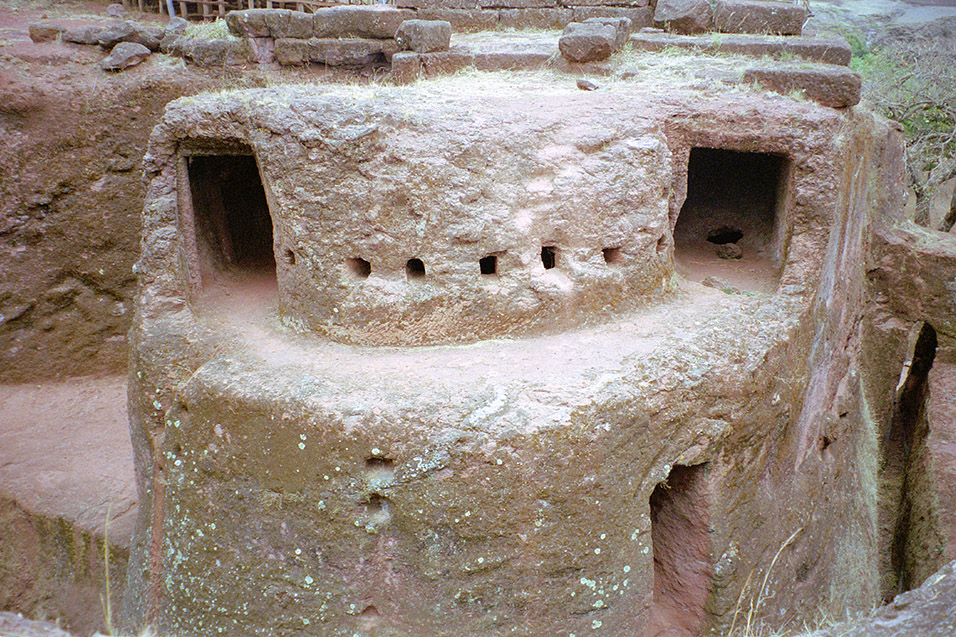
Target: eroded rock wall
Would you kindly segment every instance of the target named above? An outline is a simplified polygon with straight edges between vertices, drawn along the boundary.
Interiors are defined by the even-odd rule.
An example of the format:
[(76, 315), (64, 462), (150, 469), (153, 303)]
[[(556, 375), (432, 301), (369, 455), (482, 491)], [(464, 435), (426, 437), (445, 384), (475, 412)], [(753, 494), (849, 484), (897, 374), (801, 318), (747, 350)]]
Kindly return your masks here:
[[(770, 624), (873, 604), (877, 593), (877, 420), (886, 410), (866, 397), (896, 386), (867, 359), (862, 336), (869, 305), (865, 276), (871, 217), (894, 208), (899, 138), (865, 111), (843, 112), (757, 93), (659, 95), (630, 86), (603, 93), (600, 106), (571, 90), (535, 84), (504, 100), (451, 81), (374, 95), (348, 89), (317, 96), (287, 89), (195, 99), (174, 106), (153, 136), (130, 395), (142, 508), (130, 569), (129, 616), (178, 633), (399, 634), (632, 633), (640, 626), (725, 629), (750, 609)], [(415, 286), (402, 266), (416, 244), (480, 277), (474, 256), (457, 248), (462, 226), (498, 205), (503, 226), (527, 213), (525, 266), (550, 270), (541, 255), (541, 224), (561, 228), (568, 247), (602, 257), (585, 228), (638, 214), (653, 240), (635, 243), (622, 266), (665, 278), (654, 294), (607, 317), (584, 302), (529, 335), (462, 346), (375, 348), (330, 343), (322, 324), (281, 320), (317, 306), (343, 307), (342, 257), (334, 242), (353, 247), (377, 241), (396, 285)], [(774, 223), (773, 292), (732, 294), (685, 282), (672, 275), (672, 235), (686, 191), (686, 157), (699, 146), (787, 156), (789, 166)], [(264, 295), (245, 297), (227, 270), (203, 279), (203, 261), (189, 234), (189, 153), (230, 150), (255, 155), (274, 224), (276, 287)], [(577, 153), (593, 149), (570, 165), (587, 174), (590, 163), (635, 189), (634, 212), (603, 201), (603, 181), (585, 177), (567, 192), (537, 169), (543, 153)], [(372, 206), (328, 185), (361, 183), (360, 192), (385, 192), (393, 175), (405, 175), (413, 196)], [(423, 329), (399, 317), (416, 298), (396, 296), (377, 315), (400, 331)], [(480, 296), (450, 273), (436, 284), (438, 302)], [(471, 212), (455, 171), (465, 169), (489, 207)], [(571, 264), (564, 294), (584, 294), (599, 278), (574, 279)], [(214, 293), (222, 287), (251, 302), (233, 307)], [(589, 200), (603, 202), (583, 215), (568, 203)], [(655, 149), (649, 156), (628, 152), (637, 129), (636, 148)], [(431, 130), (438, 146), (423, 161)], [(625, 163), (637, 179), (614, 168)]]

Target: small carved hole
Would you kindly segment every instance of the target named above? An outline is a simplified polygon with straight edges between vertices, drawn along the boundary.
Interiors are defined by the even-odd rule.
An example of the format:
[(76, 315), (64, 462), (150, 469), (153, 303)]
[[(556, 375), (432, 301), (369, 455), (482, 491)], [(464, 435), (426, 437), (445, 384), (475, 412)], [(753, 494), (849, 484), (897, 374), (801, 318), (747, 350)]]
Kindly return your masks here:
[(621, 253), (621, 249), (618, 247), (608, 247), (602, 249), (604, 261), (609, 265), (620, 265), (623, 261), (623, 257)]
[(288, 265), (295, 265), (296, 261), (296, 257), (294, 252), (290, 248), (285, 248), (283, 255), (284, 255), (285, 260)]
[(555, 246), (542, 246), (541, 251), (541, 258), (544, 269), (552, 269), (556, 267), (557, 259), (557, 251)]
[(487, 275), (492, 276), (498, 274), (497, 255), (490, 255), (484, 257), (479, 260), (480, 271), (482, 275)]
[(367, 260), (360, 258), (350, 258), (346, 260), (346, 267), (353, 276), (359, 279), (365, 279), (369, 277), (371, 272), (371, 264)]
[(406, 275), (408, 280), (416, 280), (423, 279), (426, 274), (425, 266), (422, 260), (413, 257), (406, 262)]

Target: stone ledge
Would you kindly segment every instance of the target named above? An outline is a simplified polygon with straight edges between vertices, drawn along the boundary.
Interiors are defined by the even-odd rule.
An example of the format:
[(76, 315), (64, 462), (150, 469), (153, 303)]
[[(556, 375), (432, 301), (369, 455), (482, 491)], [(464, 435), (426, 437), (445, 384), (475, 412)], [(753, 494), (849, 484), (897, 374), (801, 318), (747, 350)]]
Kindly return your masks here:
[(796, 57), (811, 61), (846, 66), (850, 63), (851, 49), (849, 44), (845, 39), (836, 37), (793, 37), (741, 34), (677, 35), (666, 33), (638, 33), (631, 36), (630, 41), (635, 49), (654, 52), (670, 47), (693, 50), (708, 53), (728, 53), (752, 56), (791, 54)]
[(844, 108), (858, 104), (860, 100), (861, 76), (845, 67), (833, 65), (821, 65), (810, 69), (797, 68), (788, 66), (772, 67), (757, 67), (746, 70), (743, 79), (744, 83), (755, 83), (762, 87), (778, 93), (786, 94), (795, 91), (801, 91), (808, 98), (822, 105), (837, 108)]

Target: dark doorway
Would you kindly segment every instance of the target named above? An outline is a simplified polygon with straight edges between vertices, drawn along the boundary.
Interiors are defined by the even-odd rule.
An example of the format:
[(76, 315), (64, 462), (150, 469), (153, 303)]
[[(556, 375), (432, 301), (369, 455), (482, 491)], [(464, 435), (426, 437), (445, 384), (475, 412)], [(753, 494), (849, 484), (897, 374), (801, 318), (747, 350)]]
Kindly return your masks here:
[(275, 258), (273, 248), (273, 227), (268, 205), (255, 158), (251, 155), (223, 155), (193, 156), (188, 158), (188, 172), (199, 255), (205, 266), (215, 272), (238, 271), (275, 276)]
[(771, 291), (776, 285), (777, 253), (780, 249), (777, 235), (789, 174), (789, 161), (783, 156), (708, 148), (693, 148), (689, 156), (686, 199), (681, 209), (674, 229), (675, 259), (682, 275), (699, 282), (709, 277), (744, 290)]
[(650, 497), (651, 533), (653, 546), (654, 576), (653, 604), (645, 635), (671, 634), (696, 635), (703, 633), (707, 616), (706, 605), (714, 574), (710, 533), (710, 512), (706, 464), (690, 466), (675, 465), (665, 481), (657, 485)]

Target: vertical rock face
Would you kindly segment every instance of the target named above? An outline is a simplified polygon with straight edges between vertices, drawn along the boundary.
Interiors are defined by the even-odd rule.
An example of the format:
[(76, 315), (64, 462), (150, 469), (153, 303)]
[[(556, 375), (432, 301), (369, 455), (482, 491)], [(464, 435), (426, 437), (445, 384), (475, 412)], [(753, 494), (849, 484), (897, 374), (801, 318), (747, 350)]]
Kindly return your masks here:
[[(896, 380), (876, 373), (860, 340), (868, 293), (864, 280), (868, 214), (898, 205), (892, 179), (870, 182), (867, 175), (896, 175), (898, 140), (863, 111), (843, 112), (757, 93), (662, 95), (636, 84), (590, 94), (533, 80), (518, 88), (493, 77), (465, 84), (452, 80), (407, 89), (270, 89), (183, 100), (172, 104), (152, 136), (130, 391), (132, 428), (143, 506), (131, 558), (127, 613), (135, 624), (151, 620), (170, 633), (189, 634), (636, 634), (645, 625), (694, 631), (728, 628), (738, 604), (760, 599), (769, 618), (871, 604), (877, 592), (875, 397)], [(721, 260), (708, 236), (732, 236), (742, 258)], [(722, 276), (730, 295), (692, 282)]]

